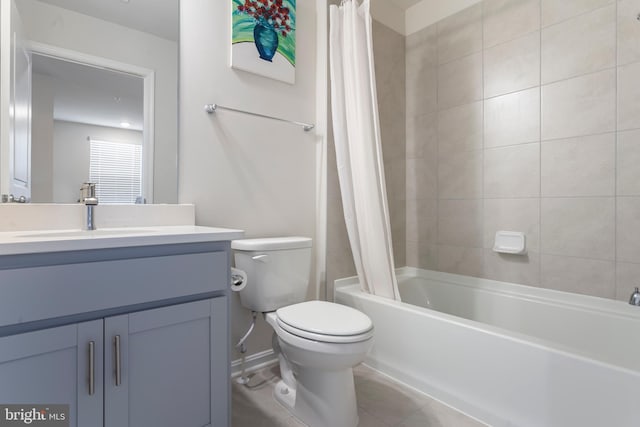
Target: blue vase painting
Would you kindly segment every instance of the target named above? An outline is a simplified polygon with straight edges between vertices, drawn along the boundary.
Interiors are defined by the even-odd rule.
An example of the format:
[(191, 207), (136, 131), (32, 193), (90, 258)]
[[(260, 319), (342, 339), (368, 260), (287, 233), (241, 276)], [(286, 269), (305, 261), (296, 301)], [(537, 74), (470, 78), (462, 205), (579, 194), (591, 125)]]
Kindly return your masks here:
[(296, 40), (296, 0), (232, 0), (232, 67), (293, 84), (295, 80)]
[(279, 44), (277, 32), (274, 29), (258, 23), (254, 27), (254, 42), (259, 54), (260, 58), (267, 61), (272, 62), (272, 59), (276, 52)]

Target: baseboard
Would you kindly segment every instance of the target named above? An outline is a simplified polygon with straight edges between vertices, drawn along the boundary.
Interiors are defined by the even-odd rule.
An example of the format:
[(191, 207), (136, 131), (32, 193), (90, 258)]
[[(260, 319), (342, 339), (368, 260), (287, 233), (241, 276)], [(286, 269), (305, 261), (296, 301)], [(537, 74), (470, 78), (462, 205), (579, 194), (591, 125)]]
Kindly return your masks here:
[[(245, 372), (250, 372), (259, 370), (278, 363), (277, 357), (272, 348), (261, 352), (250, 355), (245, 358)], [(238, 359), (231, 362), (231, 375), (233, 379), (241, 374), (241, 369), (242, 359)]]

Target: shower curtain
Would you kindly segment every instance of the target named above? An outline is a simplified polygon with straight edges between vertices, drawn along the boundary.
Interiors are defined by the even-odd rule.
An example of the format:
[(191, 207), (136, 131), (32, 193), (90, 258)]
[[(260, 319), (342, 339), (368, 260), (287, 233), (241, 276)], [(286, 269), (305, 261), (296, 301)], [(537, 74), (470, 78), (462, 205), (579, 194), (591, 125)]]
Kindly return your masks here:
[(372, 27), (369, 0), (364, 0), (360, 6), (356, 0), (344, 0), (340, 6), (330, 6), (330, 71), (333, 125), (338, 172), (346, 224), (359, 281), (363, 290), (372, 294), (398, 300), (400, 299), (395, 275), (388, 206), (386, 192), (376, 91), (372, 39)]

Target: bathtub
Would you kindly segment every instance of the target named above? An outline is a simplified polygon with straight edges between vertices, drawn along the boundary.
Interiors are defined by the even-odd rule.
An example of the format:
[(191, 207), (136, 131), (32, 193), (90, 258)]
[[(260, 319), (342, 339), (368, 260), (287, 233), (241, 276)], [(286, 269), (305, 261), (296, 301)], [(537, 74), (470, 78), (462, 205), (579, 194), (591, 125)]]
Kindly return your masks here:
[(562, 427), (640, 427), (640, 308), (616, 301), (433, 271), (404, 268), (397, 271), (402, 303), (374, 296), (361, 292), (356, 277), (336, 281), (335, 301), (359, 309), (371, 317), (375, 328), (375, 343), (365, 363), (491, 426)]

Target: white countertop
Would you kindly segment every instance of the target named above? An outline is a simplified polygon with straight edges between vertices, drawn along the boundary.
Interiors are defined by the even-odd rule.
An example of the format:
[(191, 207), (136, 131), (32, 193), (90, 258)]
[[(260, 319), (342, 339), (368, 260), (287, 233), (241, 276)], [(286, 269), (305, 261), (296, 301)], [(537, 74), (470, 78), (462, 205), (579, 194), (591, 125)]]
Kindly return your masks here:
[(0, 255), (24, 254), (81, 250), (172, 244), (226, 241), (242, 238), (244, 234), (242, 230), (186, 225), (184, 226), (162, 226), (111, 228), (102, 228), (92, 231), (84, 231), (79, 229), (67, 230), (45, 230), (23, 231), (0, 232)]

